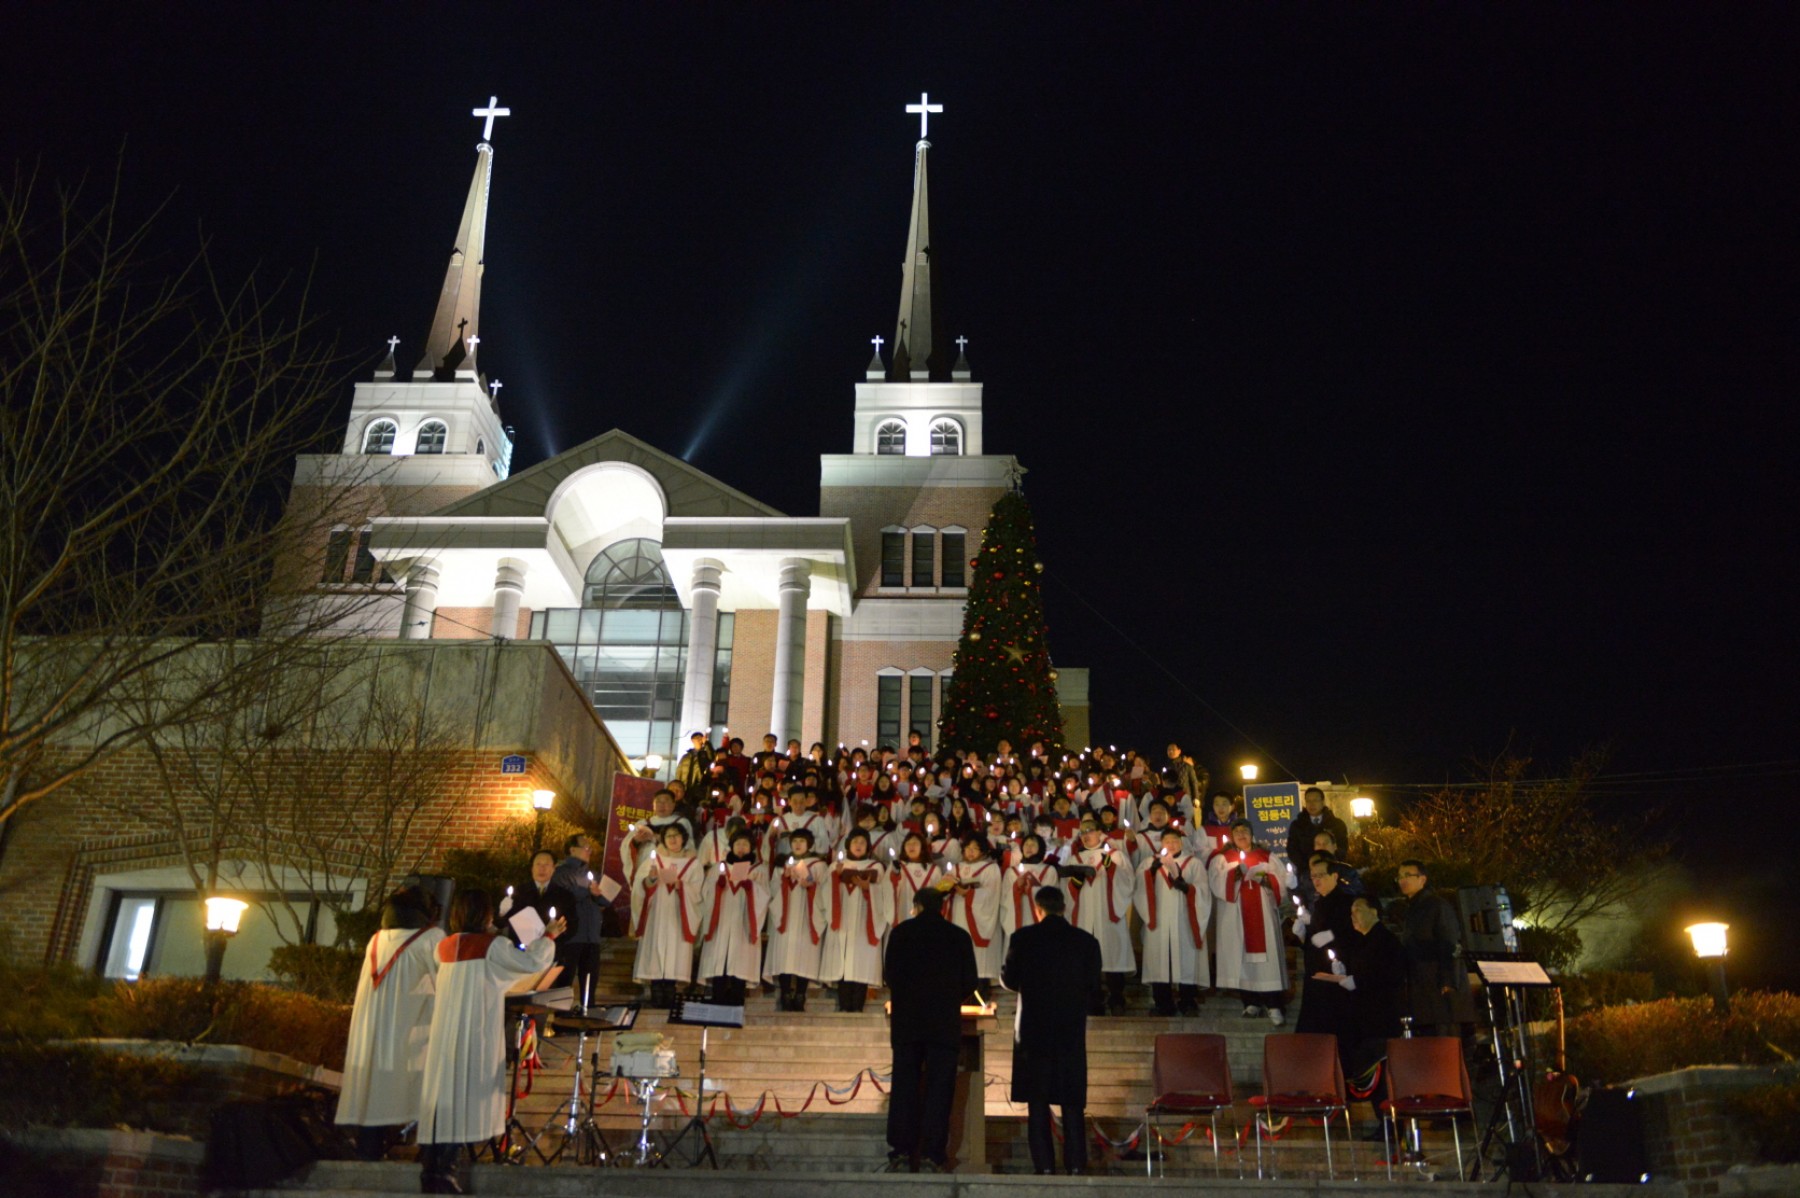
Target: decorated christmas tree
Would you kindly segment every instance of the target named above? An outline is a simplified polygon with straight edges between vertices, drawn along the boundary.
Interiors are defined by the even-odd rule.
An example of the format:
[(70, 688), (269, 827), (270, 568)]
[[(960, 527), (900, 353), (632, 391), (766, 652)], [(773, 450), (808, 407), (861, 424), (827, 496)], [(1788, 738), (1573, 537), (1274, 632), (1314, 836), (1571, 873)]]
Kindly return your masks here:
[(1002, 738), (1021, 751), (1032, 742), (1042, 740), (1048, 748), (1061, 746), (1062, 724), (1049, 652), (1041, 595), (1042, 562), (1037, 559), (1031, 511), (1023, 496), (1013, 491), (995, 502), (977, 555), (970, 563), (968, 599), (951, 678), (943, 700), (940, 743), (947, 748), (992, 752)]

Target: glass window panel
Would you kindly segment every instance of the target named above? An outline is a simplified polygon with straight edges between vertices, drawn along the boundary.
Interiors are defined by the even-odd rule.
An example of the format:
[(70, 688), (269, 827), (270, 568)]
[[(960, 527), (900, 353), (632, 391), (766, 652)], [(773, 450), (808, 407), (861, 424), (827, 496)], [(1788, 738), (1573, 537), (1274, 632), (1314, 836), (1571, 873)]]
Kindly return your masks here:
[(898, 745), (900, 738), (902, 677), (895, 675), (878, 676), (878, 713), (877, 740), (880, 745)]
[(915, 731), (920, 734), (922, 742), (927, 751), (931, 750), (933, 723), (933, 677), (928, 675), (912, 675), (909, 680), (910, 690), (909, 732)]
[(884, 532), (882, 536), (881, 587), (903, 587), (905, 583), (905, 534), (896, 532)]
[(965, 533), (943, 533), (943, 547), (942, 586), (947, 588), (952, 587), (964, 587), (966, 583), (966, 558)]
[(912, 535), (912, 552), (911, 585), (917, 588), (930, 588), (934, 586), (935, 534), (927, 532), (917, 532)]
[(554, 609), (547, 612), (547, 638), (558, 643), (574, 643), (577, 638), (577, 618), (580, 613), (577, 609)]
[(348, 557), (351, 533), (347, 530), (333, 530), (329, 535), (326, 557), (321, 581), (328, 583), (343, 583)]
[(158, 903), (156, 896), (125, 896), (120, 899), (110, 933), (110, 942), (102, 970), (102, 977), (134, 981), (141, 975), (148, 960)]
[(447, 434), (447, 426), (441, 421), (430, 421), (421, 426), (417, 439), (416, 452), (420, 454), (442, 454), (445, 449)]

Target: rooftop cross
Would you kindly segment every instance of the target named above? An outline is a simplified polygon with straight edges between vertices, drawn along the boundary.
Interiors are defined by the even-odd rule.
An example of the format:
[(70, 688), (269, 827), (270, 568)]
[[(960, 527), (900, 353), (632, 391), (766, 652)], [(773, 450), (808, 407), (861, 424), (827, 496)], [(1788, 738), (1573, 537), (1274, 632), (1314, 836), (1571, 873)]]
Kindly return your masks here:
[(485, 108), (477, 108), (471, 111), (473, 116), (485, 118), (482, 139), (484, 143), (488, 142), (491, 138), (493, 124), (495, 117), (505, 117), (511, 115), (509, 108), (502, 108), (497, 106), (497, 97), (490, 96), (489, 106)]
[(959, 352), (966, 352), (966, 346), (969, 339), (965, 336), (960, 336), (954, 340), (959, 347)]
[(473, 354), (481, 339), (478, 335), (470, 335), (467, 340), (469, 352)]
[(878, 335), (870, 339), (875, 348), (876, 355), (880, 354), (881, 346), (885, 343), (885, 339)]
[(394, 354), (400, 341), (396, 335), (389, 338), (387, 343), (390, 349), (390, 357)]
[(490, 382), (490, 394), (493, 401), (497, 402), (497, 398), (498, 392), (503, 385), (500, 380), (495, 379)]
[(922, 141), (927, 137), (928, 121), (929, 115), (933, 113), (942, 113), (944, 109), (942, 104), (931, 104), (928, 100), (928, 93), (922, 92), (919, 103), (906, 105), (906, 112), (910, 114), (919, 114), (921, 122), (921, 128), (920, 137)]

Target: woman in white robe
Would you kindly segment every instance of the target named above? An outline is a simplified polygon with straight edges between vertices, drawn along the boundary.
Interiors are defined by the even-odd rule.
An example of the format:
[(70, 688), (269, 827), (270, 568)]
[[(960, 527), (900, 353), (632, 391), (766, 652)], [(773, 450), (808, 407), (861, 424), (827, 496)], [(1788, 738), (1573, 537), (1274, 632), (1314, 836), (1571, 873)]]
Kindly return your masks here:
[(1198, 1015), (1198, 987), (1211, 981), (1205, 949), (1205, 936), (1213, 902), (1208, 877), (1201, 861), (1185, 851), (1185, 836), (1173, 827), (1164, 832), (1162, 854), (1141, 866), (1134, 892), (1134, 905), (1142, 924), (1142, 981), (1151, 987), (1156, 1015), (1167, 1017), (1178, 1013), (1176, 990), (1179, 986), (1179, 1013), (1185, 1016)]
[(891, 926), (910, 918), (914, 898), (919, 891), (936, 885), (944, 875), (942, 869), (932, 861), (923, 836), (916, 832), (908, 832), (902, 840), (898, 861), (890, 873), (890, 882), (893, 894), (890, 906), (892, 914)]
[(633, 930), (638, 942), (632, 977), (650, 983), (650, 1004), (665, 1010), (673, 1005), (677, 988), (691, 981), (707, 872), (688, 849), (685, 825), (672, 824), (664, 828), (658, 849), (644, 856), (631, 888)]
[(956, 838), (947, 831), (941, 818), (934, 813), (928, 813), (923, 820), (922, 834), (925, 841), (927, 857), (947, 872), (961, 859), (961, 847)]
[(1101, 947), (1106, 1012), (1124, 1014), (1126, 979), (1137, 970), (1131, 939), (1129, 921), (1135, 877), (1126, 853), (1115, 851), (1091, 820), (1083, 821), (1077, 848), (1070, 853), (1068, 864), (1094, 868), (1095, 876), (1088, 881), (1072, 877), (1065, 880), (1064, 887), (1069, 897), (1070, 923), (1095, 936)]
[(1043, 840), (1035, 833), (1023, 837), (1005, 877), (1001, 903), (1001, 923), (1007, 940), (1021, 929), (1037, 923), (1032, 896), (1043, 886), (1054, 886), (1058, 884), (1055, 864), (1045, 859)]
[(735, 1006), (744, 1005), (748, 982), (761, 981), (762, 927), (768, 907), (768, 887), (756, 861), (750, 833), (740, 828), (735, 835), (727, 855), (708, 876), (702, 912), (703, 940), (700, 957), (700, 975), (711, 982), (712, 1002)]
[(977, 966), (977, 974), (984, 997), (991, 993), (993, 980), (1000, 975), (1004, 947), (1000, 916), (1005, 877), (1003, 869), (991, 856), (985, 840), (970, 838), (962, 844), (963, 858), (952, 872), (956, 887), (949, 897), (946, 913), (951, 922), (968, 933), (973, 944)]
[(335, 1122), (355, 1128), (359, 1152), (366, 1158), (377, 1159), (384, 1153), (387, 1129), (418, 1120), (424, 1063), (437, 970), (436, 947), (446, 934), (432, 923), (429, 902), (415, 886), (396, 893), (384, 904), (381, 929), (372, 936), (362, 962), (351, 1018)]
[(859, 829), (846, 840), (843, 859), (833, 863), (815, 901), (823, 929), (819, 981), (838, 984), (838, 1011), (860, 1012), (864, 1006), (869, 986), (883, 983), (883, 938), (891, 922), (893, 889), (887, 879), (885, 866), (869, 857), (869, 837)]
[(559, 913), (539, 938), (523, 949), (495, 931), (493, 902), (483, 890), (459, 892), (452, 904), (449, 936), (436, 943), (435, 999), (423, 1070), (418, 1129), (424, 1193), (461, 1192), (453, 1176), (462, 1147), (493, 1138), (503, 1132), (506, 1114), (506, 1029), (504, 1019), (505, 992), (523, 978), (545, 971), (554, 963), (555, 939), (566, 929), (566, 918)]
[(1217, 960), (1216, 986), (1240, 992), (1246, 1017), (1268, 1016), (1277, 1026), (1281, 1025), (1289, 982), (1286, 970), (1286, 952), (1280, 921), (1286, 894), (1281, 872), (1266, 851), (1254, 847), (1251, 825), (1240, 818), (1230, 826), (1234, 847), (1214, 856), (1210, 867), (1211, 887), (1215, 900), (1215, 952)]
[(778, 1011), (804, 1011), (810, 981), (818, 978), (823, 927), (815, 898), (828, 881), (827, 863), (813, 852), (812, 833), (801, 828), (792, 833), (789, 845), (795, 852), (781, 861), (772, 879), (766, 919), (766, 952), (762, 978), (776, 981), (779, 987)]

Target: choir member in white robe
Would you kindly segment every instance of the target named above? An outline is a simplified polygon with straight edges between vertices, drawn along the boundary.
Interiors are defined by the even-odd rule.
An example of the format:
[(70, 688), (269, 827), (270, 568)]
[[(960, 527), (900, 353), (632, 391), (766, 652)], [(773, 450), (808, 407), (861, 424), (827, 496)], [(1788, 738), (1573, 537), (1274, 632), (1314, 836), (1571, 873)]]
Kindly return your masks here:
[(451, 906), (450, 935), (437, 943), (436, 993), (423, 1070), (417, 1139), (421, 1147), (422, 1189), (428, 1193), (463, 1193), (454, 1173), (462, 1147), (498, 1136), (504, 1129), (506, 1102), (504, 995), (519, 980), (546, 970), (554, 963), (555, 940), (566, 928), (566, 917), (559, 912), (539, 938), (523, 949), (494, 930), (494, 906), (484, 890), (468, 890), (457, 894)]
[(961, 859), (961, 847), (956, 838), (947, 831), (943, 821), (937, 814), (928, 812), (924, 818), (921, 831), (925, 841), (927, 856), (946, 871)]
[(1244, 1016), (1257, 1017), (1267, 1012), (1272, 1022), (1281, 1025), (1289, 982), (1285, 967), (1286, 951), (1281, 929), (1281, 916), (1287, 893), (1281, 870), (1267, 851), (1254, 847), (1251, 824), (1240, 818), (1230, 826), (1235, 847), (1215, 856), (1210, 866), (1211, 886), (1216, 903), (1215, 914), (1217, 972), (1215, 982), (1219, 988), (1239, 991), (1245, 1004)]
[(1045, 858), (1045, 846), (1037, 834), (1033, 833), (1023, 838), (1006, 871), (1001, 902), (1001, 923), (1007, 941), (1022, 928), (1031, 926), (1037, 921), (1032, 897), (1040, 887), (1058, 885), (1055, 863)]
[(1091, 819), (1083, 822), (1077, 851), (1070, 854), (1069, 864), (1094, 868), (1096, 876), (1086, 881), (1073, 877), (1063, 880), (1070, 902), (1070, 923), (1095, 936), (1101, 947), (1106, 1012), (1117, 1015), (1125, 1011), (1125, 981), (1137, 968), (1131, 941), (1129, 919), (1135, 880), (1133, 868), (1126, 853), (1114, 851)]
[(931, 859), (924, 837), (919, 832), (909, 832), (902, 838), (899, 858), (890, 872), (890, 881), (893, 892), (891, 907), (893, 924), (897, 924), (911, 917), (913, 900), (919, 891), (933, 887), (944, 877), (944, 870)]
[(978, 976), (984, 996), (991, 992), (993, 979), (998, 978), (1003, 961), (1004, 941), (1001, 923), (1001, 904), (1006, 885), (1003, 868), (992, 856), (985, 841), (972, 838), (962, 843), (963, 859), (951, 872), (956, 886), (949, 898), (947, 913), (951, 922), (968, 933), (974, 947)]
[(768, 906), (768, 885), (758, 866), (749, 832), (739, 829), (725, 858), (707, 875), (706, 898), (702, 908), (703, 940), (700, 958), (700, 975), (710, 980), (713, 1002), (734, 1006), (744, 1005), (747, 982), (761, 982), (763, 948), (762, 929)]
[(695, 830), (686, 818), (676, 813), (676, 801), (673, 793), (665, 789), (657, 791), (652, 797), (652, 814), (632, 827), (626, 835), (622, 848), (626, 876), (635, 878), (646, 858), (658, 849), (663, 832), (668, 826), (678, 823), (686, 830), (689, 844), (695, 840)]
[[(715, 873), (718, 864), (730, 854), (733, 840), (739, 835), (749, 835), (747, 820), (741, 816), (733, 816), (721, 826), (713, 828), (699, 838), (696, 855), (702, 867)], [(755, 838), (751, 836), (752, 844)]]
[(633, 880), (631, 892), (633, 928), (638, 942), (632, 977), (650, 983), (651, 1006), (664, 1009), (673, 1005), (677, 989), (691, 980), (707, 872), (689, 850), (685, 824), (665, 827), (659, 849), (646, 855)]
[(395, 893), (384, 903), (381, 929), (372, 936), (361, 967), (348, 1034), (336, 1122), (356, 1129), (358, 1152), (369, 1160), (384, 1155), (388, 1130), (418, 1120), (424, 1059), (437, 971), (436, 947), (446, 934), (432, 923), (431, 901), (419, 887), (409, 887)]
[(1213, 902), (1209, 880), (1201, 861), (1185, 851), (1185, 836), (1177, 829), (1164, 830), (1162, 854), (1140, 866), (1133, 902), (1143, 926), (1141, 979), (1151, 987), (1156, 1015), (1167, 1017), (1177, 1014), (1177, 986), (1179, 990), (1179, 1013), (1185, 1016), (1198, 1015), (1198, 986), (1210, 984), (1205, 936)]
[(778, 1011), (804, 1011), (810, 982), (818, 978), (823, 930), (816, 896), (829, 882), (828, 863), (814, 853), (811, 834), (803, 828), (792, 833), (790, 845), (796, 851), (782, 862), (771, 880), (766, 932), (767, 947), (763, 969), (764, 980), (775, 980), (779, 986)]
[(795, 830), (805, 829), (812, 838), (812, 846), (823, 853), (836, 842), (837, 823), (829, 816), (814, 809), (815, 794), (809, 787), (794, 787), (789, 797), (789, 807), (772, 821), (762, 844), (762, 858), (766, 868), (772, 873), (780, 861), (793, 854), (790, 839)]
[(838, 1011), (859, 1012), (864, 1008), (868, 986), (881, 984), (883, 976), (883, 939), (891, 922), (893, 889), (886, 878), (886, 867), (868, 856), (869, 837), (859, 829), (846, 840), (843, 859), (831, 864), (826, 884), (815, 899), (823, 927), (819, 981), (838, 984)]

